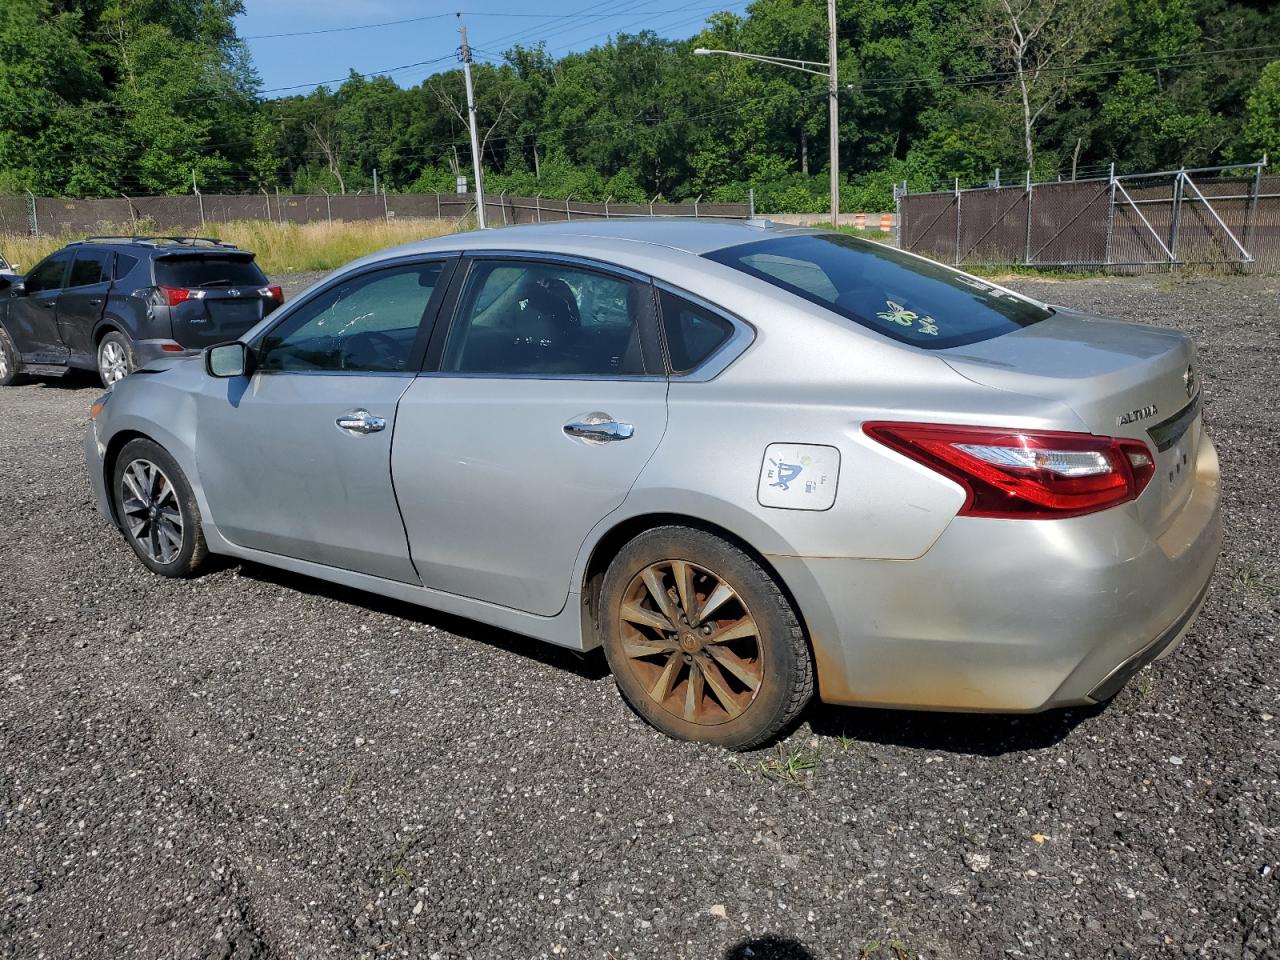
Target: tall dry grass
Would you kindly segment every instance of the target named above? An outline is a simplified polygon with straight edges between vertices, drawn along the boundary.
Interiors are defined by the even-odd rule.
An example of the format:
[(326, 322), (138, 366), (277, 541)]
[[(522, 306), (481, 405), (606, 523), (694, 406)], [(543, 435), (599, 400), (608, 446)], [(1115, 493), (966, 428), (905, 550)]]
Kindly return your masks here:
[[(451, 233), (460, 228), (451, 221), (406, 218), (392, 220), (319, 222), (303, 224), (244, 221), (208, 225), (200, 234), (233, 242), (239, 247), (256, 253), (258, 263), (268, 275), (291, 272), (331, 270), (359, 257), (396, 245)], [(40, 259), (71, 241), (84, 238), (85, 234), (34, 237), (16, 234), (0, 234), (0, 251), (9, 261), (21, 264), (24, 270), (34, 266)], [(139, 233), (179, 233), (183, 231), (140, 229)]]

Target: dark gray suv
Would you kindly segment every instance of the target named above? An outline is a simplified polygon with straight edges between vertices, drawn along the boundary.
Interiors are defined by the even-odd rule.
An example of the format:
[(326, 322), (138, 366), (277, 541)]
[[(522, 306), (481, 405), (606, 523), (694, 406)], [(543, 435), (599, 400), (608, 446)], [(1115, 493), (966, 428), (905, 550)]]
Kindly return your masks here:
[(239, 337), (284, 302), (280, 287), (272, 285), (254, 261), (254, 254), (215, 239), (179, 237), (96, 237), (70, 244), (41, 261), (23, 277), (0, 276), (0, 386), (11, 384), (23, 374), (60, 376), (72, 369), (96, 370), (106, 387), (157, 357), (195, 354), (211, 344)]

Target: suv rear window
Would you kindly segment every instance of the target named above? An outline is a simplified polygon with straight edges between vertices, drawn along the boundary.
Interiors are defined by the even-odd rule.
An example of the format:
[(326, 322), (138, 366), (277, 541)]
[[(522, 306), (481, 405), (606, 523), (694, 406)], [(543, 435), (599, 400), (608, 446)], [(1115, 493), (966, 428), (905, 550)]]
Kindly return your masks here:
[(193, 257), (164, 257), (155, 259), (155, 278), (158, 285), (183, 288), (192, 288), (204, 286), (237, 286), (260, 287), (266, 285), (267, 279), (255, 263), (248, 259), (206, 255)]
[(880, 244), (841, 234), (813, 234), (772, 239), (716, 250), (704, 256), (770, 283), (895, 340), (928, 349), (941, 349), (988, 339), (1034, 324), (1050, 316), (1052, 312), (981, 280)]

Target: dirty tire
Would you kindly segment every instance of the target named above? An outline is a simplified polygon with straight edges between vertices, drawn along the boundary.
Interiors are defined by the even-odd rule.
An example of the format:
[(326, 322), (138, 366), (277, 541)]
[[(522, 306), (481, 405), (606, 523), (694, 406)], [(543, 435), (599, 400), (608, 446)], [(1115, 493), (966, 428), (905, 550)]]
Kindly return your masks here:
[(97, 368), (100, 381), (104, 387), (109, 387), (115, 382), (132, 373), (138, 367), (132, 341), (123, 333), (113, 330), (104, 335), (99, 343), (97, 351)]
[[(195, 576), (207, 561), (208, 551), (201, 527), (200, 513), (192, 490), (177, 462), (162, 446), (148, 439), (138, 438), (126, 444), (115, 461), (111, 477), (111, 494), (124, 538), (141, 561), (154, 572), (166, 577), (186, 578)], [(126, 482), (125, 476), (135, 464), (143, 474), (149, 473), (148, 465), (158, 469), (161, 476), (172, 488), (172, 494), (158, 493), (156, 498), (163, 509), (171, 504), (181, 518), (180, 544), (171, 556), (153, 557), (148, 527), (144, 526), (139, 534), (131, 532), (130, 514), (137, 516), (136, 477), (132, 489)], [(157, 484), (156, 488), (163, 492), (163, 484)]]
[(7, 330), (0, 326), (0, 386), (10, 386), (21, 382), (23, 366), (17, 350)]
[[(609, 566), (602, 585), (600, 619), (603, 648), (619, 690), (630, 706), (651, 725), (675, 738), (709, 743), (733, 750), (748, 750), (772, 740), (791, 724), (813, 696), (814, 677), (811, 653), (798, 618), (782, 589), (762, 567), (740, 548), (713, 533), (682, 526), (665, 526), (646, 531), (624, 546)], [(652, 613), (663, 605), (680, 622), (691, 607), (694, 626), (672, 632), (652, 624), (634, 625), (637, 605)], [(714, 639), (749, 621), (755, 633), (732, 641), (735, 652), (725, 653), (728, 643), (716, 644)], [(713, 614), (702, 610), (716, 590), (734, 595)], [(664, 588), (665, 601), (656, 600), (650, 582)], [(683, 591), (675, 581), (687, 575), (691, 578)], [(654, 649), (653, 655), (636, 654), (642, 649)], [(658, 620), (670, 624), (673, 618), (659, 615)]]

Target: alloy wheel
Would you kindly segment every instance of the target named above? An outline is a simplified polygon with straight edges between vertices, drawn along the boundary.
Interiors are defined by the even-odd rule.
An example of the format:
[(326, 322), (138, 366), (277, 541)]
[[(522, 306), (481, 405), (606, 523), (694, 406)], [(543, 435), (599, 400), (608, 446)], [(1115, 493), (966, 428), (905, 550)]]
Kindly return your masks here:
[(737, 592), (724, 580), (706, 568), (681, 560), (666, 560), (649, 565), (632, 579), (624, 594), (619, 613), (621, 646), (628, 668), (650, 698), (671, 714), (690, 723), (713, 725), (736, 719), (753, 702), (765, 678), (758, 624)]
[(7, 378), (10, 372), (10, 361), (8, 348), (8, 344), (4, 338), (0, 338), (0, 380)]
[(121, 478), (121, 499), (126, 527), (130, 536), (149, 558), (160, 564), (168, 564), (176, 559), (183, 547), (183, 519), (173, 484), (160, 468), (150, 461), (137, 458), (125, 469)]
[(128, 364), (125, 348), (117, 340), (109, 339), (102, 344), (99, 363), (101, 375), (105, 385), (109, 386), (124, 378), (128, 372)]

